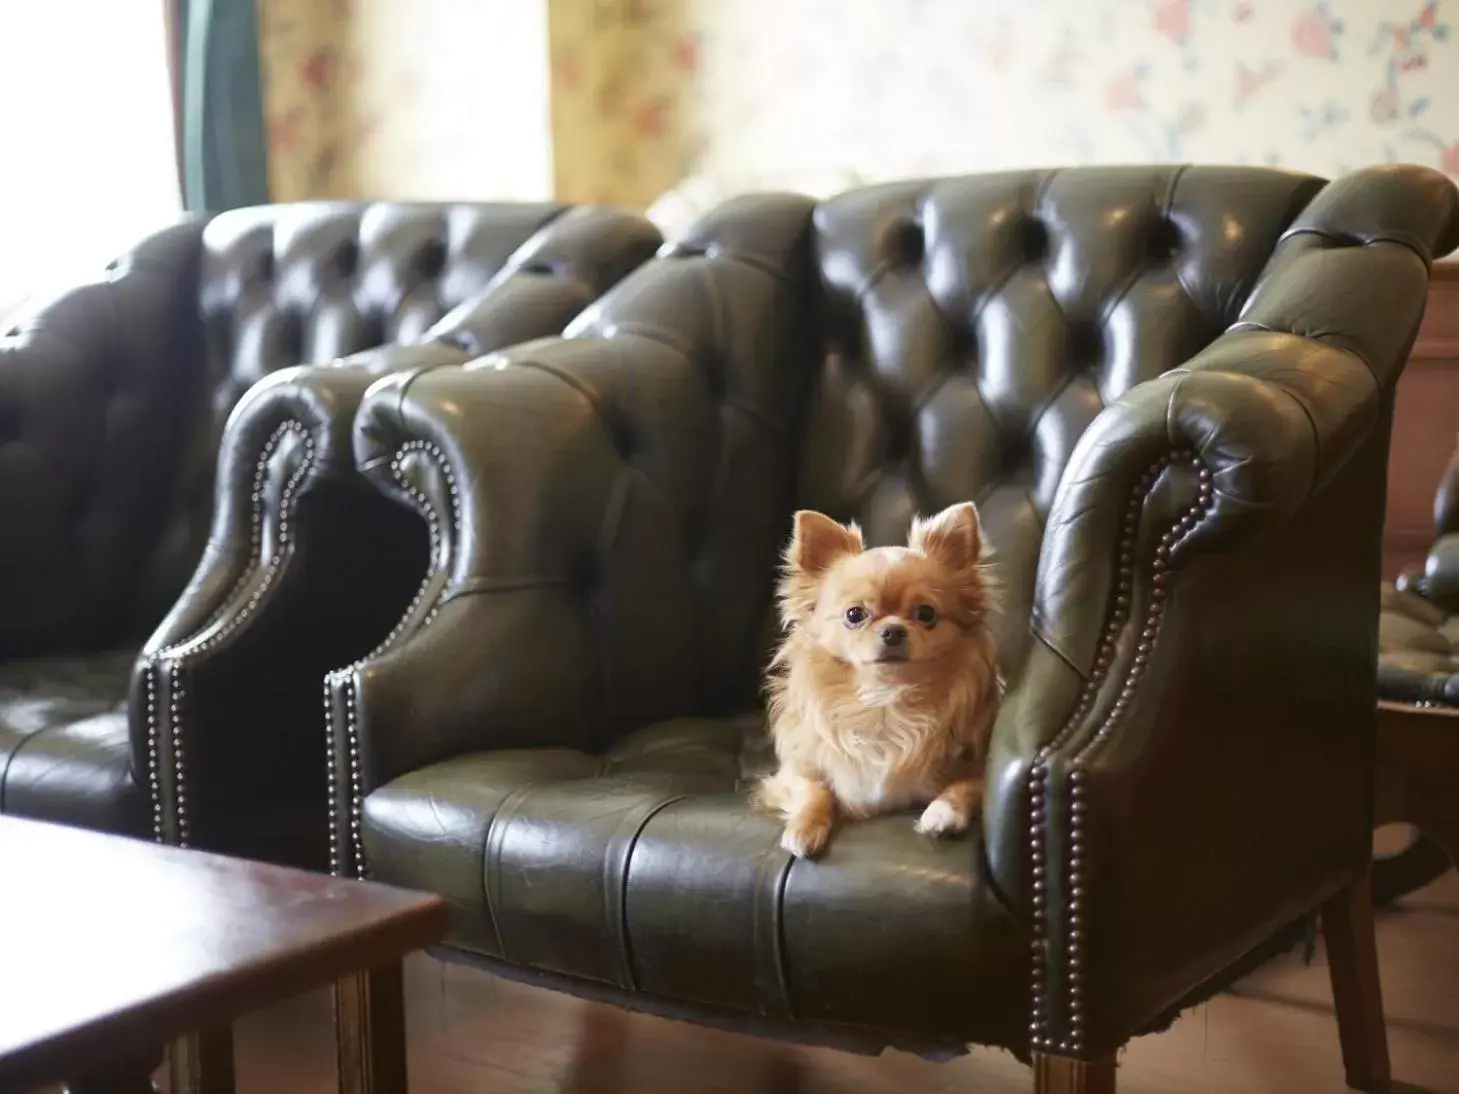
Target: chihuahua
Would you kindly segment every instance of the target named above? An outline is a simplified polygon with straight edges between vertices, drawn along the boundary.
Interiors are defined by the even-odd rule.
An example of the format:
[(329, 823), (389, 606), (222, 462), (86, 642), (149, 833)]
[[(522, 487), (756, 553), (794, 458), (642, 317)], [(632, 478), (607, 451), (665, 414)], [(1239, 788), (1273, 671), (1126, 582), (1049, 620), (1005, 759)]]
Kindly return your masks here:
[(995, 605), (985, 542), (975, 505), (963, 502), (912, 525), (906, 547), (865, 548), (860, 530), (813, 511), (797, 512), (778, 595), (785, 637), (771, 664), (769, 684), (771, 734), (779, 769), (760, 783), (755, 804), (785, 820), (781, 846), (795, 857), (812, 857), (826, 846), (838, 814), (854, 819), (921, 806), (915, 829), (933, 837), (964, 833), (980, 807), (987, 742), (1003, 691), (989, 616)]

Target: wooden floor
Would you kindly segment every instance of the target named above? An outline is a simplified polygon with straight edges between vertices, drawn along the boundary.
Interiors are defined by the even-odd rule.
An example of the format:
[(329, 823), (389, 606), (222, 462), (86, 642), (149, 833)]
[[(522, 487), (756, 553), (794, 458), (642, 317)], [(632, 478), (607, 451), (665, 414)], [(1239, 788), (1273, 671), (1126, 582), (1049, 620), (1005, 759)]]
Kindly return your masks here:
[[(1030, 1074), (1006, 1054), (980, 1050), (953, 1063), (935, 1064), (896, 1054), (873, 1058), (789, 1047), (620, 1012), (496, 980), (478, 971), (420, 958), (408, 966), (412, 1090), (421, 1094), (671, 1094), (908, 1094), (912, 1092), (1029, 1092)], [(1326, 968), (1321, 950), (1312, 966), (1304, 966), (1299, 955), (1279, 960), (1249, 977), (1233, 991), (1190, 1013), (1165, 1034), (1138, 1040), (1122, 1058), (1120, 1093), (1324, 1094), (1345, 1090)], [(1380, 915), (1379, 942), (1396, 1092), (1459, 1092), (1459, 876), (1453, 874)], [(329, 1002), (323, 995), (311, 996), (250, 1018), (238, 1029), (239, 1089), (244, 1094), (332, 1091)]]

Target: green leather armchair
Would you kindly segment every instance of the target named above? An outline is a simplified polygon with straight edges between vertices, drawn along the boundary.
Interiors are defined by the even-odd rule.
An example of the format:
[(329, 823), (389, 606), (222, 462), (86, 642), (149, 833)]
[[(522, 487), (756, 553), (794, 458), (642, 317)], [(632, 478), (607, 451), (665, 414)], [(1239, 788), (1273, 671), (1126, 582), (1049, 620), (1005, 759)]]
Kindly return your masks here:
[[(649, 222), (632, 214), (544, 203), (408, 204), (308, 203), (260, 207), (187, 220), (148, 238), (94, 281), (60, 294), (0, 337), (0, 509), (9, 519), (0, 542), (0, 812), (186, 843), (182, 748), (191, 743), (202, 774), (191, 787), (205, 822), (198, 839), (213, 849), (323, 863), (325, 789), (316, 754), (319, 738), (289, 729), (290, 666), (309, 672), (302, 641), (328, 658), (370, 648), (370, 614), (346, 603), (321, 627), (307, 615), (261, 636), (283, 660), (235, 691), (220, 675), (238, 664), (239, 610), (255, 611), (299, 586), (358, 576), (344, 542), (423, 567), (424, 532), (355, 480), (348, 438), (359, 393), (382, 372), (470, 356), (527, 337), (556, 332), (597, 293), (652, 254), (661, 240)], [(217, 742), (194, 741), (180, 723), (199, 705), (222, 703)], [(244, 717), (257, 763), (239, 761), (230, 731)], [(378, 584), (383, 601), (407, 600), (417, 578), (407, 571), (398, 594), (388, 577)], [(303, 498), (292, 525), (274, 509), (281, 491)], [(319, 713), (317, 672), (304, 689), (312, 729)], [(228, 820), (207, 831), (208, 809)], [(189, 698), (179, 691), (200, 676)]]
[[(1037, 171), (877, 186), (818, 203), (792, 195), (751, 196), (719, 207), (554, 337), (412, 378), (385, 377), (365, 395), (355, 424), (355, 461), (385, 492), (424, 514), (432, 544), (427, 580), (384, 646), (326, 677), (334, 869), (443, 893), (455, 916), (448, 955), (545, 985), (639, 1009), (774, 1036), (874, 1050), (892, 1045), (936, 1056), (991, 1043), (1031, 1060), (1039, 1091), (1112, 1089), (1115, 1051), (1132, 1036), (1160, 1029), (1279, 927), (1325, 908), (1350, 1082), (1378, 1090), (1387, 1074), (1365, 884), (1370, 852), (1379, 545), (1391, 396), (1423, 309), (1430, 260), (1459, 242), (1459, 194), (1442, 175), (1410, 166), (1369, 169), (1335, 182), (1271, 170), (1194, 167)], [(982, 829), (956, 841), (928, 842), (901, 815), (845, 826), (819, 861), (793, 861), (778, 848), (778, 824), (747, 809), (745, 788), (766, 763), (759, 678), (773, 636), (772, 581), (795, 507), (858, 519), (872, 544), (900, 541), (914, 513), (976, 499), (1005, 584), (999, 655), (1010, 688), (995, 729)]]

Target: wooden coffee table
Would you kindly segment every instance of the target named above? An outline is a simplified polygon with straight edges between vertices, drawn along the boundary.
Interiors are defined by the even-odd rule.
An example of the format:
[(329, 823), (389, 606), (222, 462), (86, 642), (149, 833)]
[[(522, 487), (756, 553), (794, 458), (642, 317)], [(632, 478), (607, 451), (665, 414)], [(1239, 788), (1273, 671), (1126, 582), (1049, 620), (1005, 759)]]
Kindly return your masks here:
[(170, 1047), (174, 1093), (227, 1094), (233, 1090), (231, 1023), (247, 1012), (323, 985), (335, 983), (340, 1089), (361, 1094), (404, 1094), (406, 1079), (401, 958), (442, 939), (448, 916), (439, 897), (35, 822), (0, 816), (0, 1092), (65, 1081), (73, 1091), (151, 1091), (150, 1073)]

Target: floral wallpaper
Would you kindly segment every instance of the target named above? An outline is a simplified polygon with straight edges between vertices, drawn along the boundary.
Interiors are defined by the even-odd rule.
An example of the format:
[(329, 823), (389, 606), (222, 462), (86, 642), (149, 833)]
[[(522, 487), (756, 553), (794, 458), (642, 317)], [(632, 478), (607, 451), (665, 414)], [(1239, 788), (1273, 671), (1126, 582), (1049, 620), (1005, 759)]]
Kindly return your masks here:
[(1053, 163), (1159, 161), (1213, 161), (1281, 165), (1331, 176), (1371, 162), (1402, 160), (1430, 164), (1459, 177), (1459, 0), (1021, 0), (1013, 4), (963, 4), (924, 0), (740, 0), (700, 4), (698, 28), (702, 66), (697, 85), (702, 146), (696, 172), (738, 186), (788, 174), (838, 174), (866, 179)]
[(736, 190), (779, 185), (823, 192), (874, 179), (1051, 163), (1209, 161), (1282, 165), (1330, 176), (1372, 162), (1406, 159), (1459, 174), (1459, 0), (1019, 0), (1015, 4), (928, 0), (370, 0), (259, 0), (274, 189), (278, 199), (323, 195), (399, 197), (557, 197), (638, 205), (686, 210)]
[(354, 193), (348, 178), (351, 163), (342, 152), (350, 136), (346, 118), (349, 103), (340, 79), (344, 53), (342, 42), (353, 18), (354, 0), (258, 0), (261, 75), (268, 145), (271, 198), (281, 202)]
[(693, 131), (693, 83), (698, 61), (698, 37), (692, 32), (693, 9), (690, 0), (549, 0), (553, 142), (557, 196), (563, 200), (644, 206), (677, 183), (690, 170), (696, 150), (689, 136)]
[(325, 197), (415, 200), (494, 199), (541, 199), (551, 195), (552, 136), (549, 123), (547, 0), (260, 0), (260, 49), (269, 137), (271, 187), (275, 201)]

